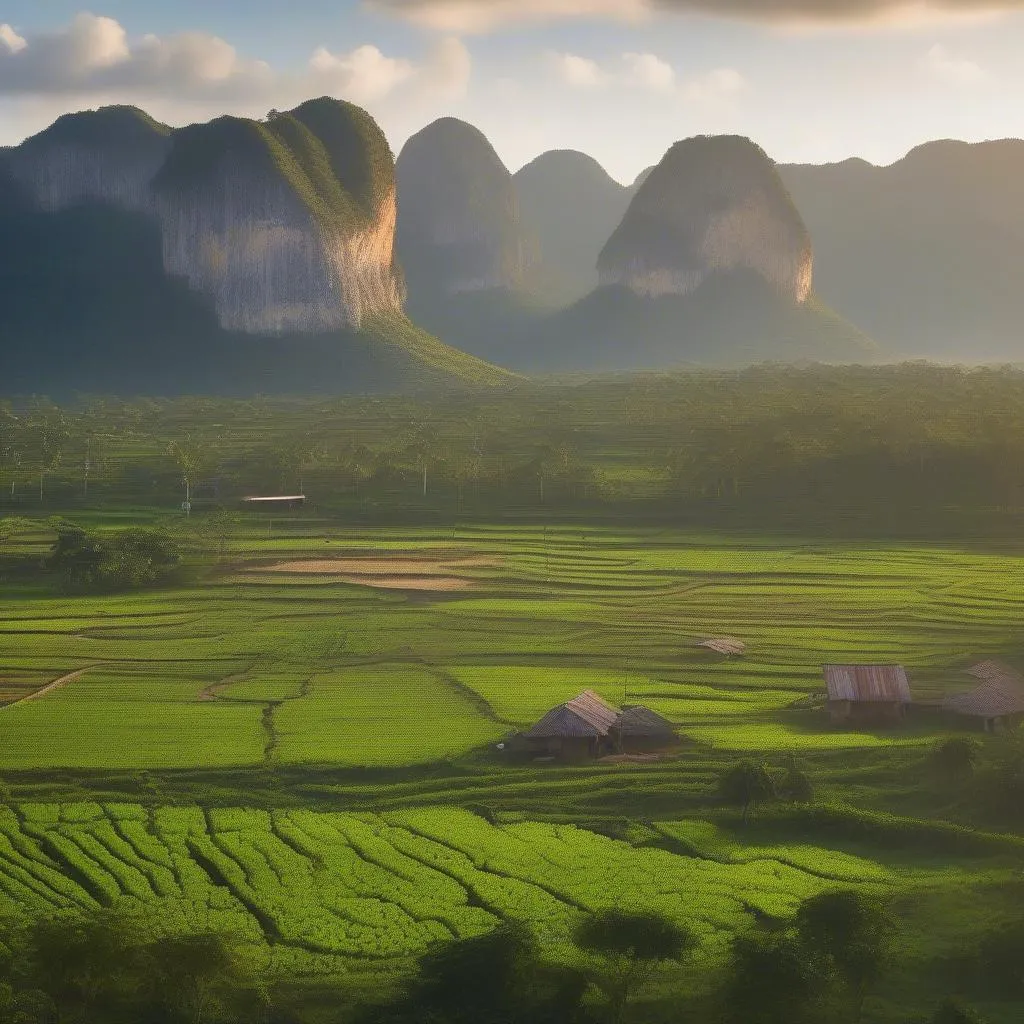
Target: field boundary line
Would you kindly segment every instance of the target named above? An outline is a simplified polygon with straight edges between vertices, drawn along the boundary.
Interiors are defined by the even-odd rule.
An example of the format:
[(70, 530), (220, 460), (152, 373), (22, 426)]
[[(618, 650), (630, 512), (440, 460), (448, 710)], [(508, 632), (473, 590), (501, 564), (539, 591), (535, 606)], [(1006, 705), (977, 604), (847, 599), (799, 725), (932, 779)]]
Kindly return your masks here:
[(3, 707), (13, 707), (44, 696), (53, 691), (79, 678), (88, 671), (103, 666), (106, 662), (97, 662), (61, 676), (55, 679), (29, 694), (5, 705)]

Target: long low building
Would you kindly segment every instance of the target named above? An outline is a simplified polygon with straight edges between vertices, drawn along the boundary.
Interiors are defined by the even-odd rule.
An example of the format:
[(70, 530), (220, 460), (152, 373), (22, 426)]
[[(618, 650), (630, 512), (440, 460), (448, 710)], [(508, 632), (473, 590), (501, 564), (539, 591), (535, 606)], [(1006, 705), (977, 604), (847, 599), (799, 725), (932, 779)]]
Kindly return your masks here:
[(615, 753), (638, 753), (667, 748), (678, 743), (678, 734), (671, 722), (655, 712), (640, 705), (625, 706), (620, 709), (611, 705), (592, 690), (585, 690), (575, 698), (557, 706), (545, 714), (524, 736), (537, 753), (569, 760), (580, 760)]
[(913, 700), (908, 679), (904, 666), (870, 664), (848, 665), (831, 664), (822, 666), (827, 690), (827, 707), (834, 722), (850, 722), (879, 723), (900, 721)]

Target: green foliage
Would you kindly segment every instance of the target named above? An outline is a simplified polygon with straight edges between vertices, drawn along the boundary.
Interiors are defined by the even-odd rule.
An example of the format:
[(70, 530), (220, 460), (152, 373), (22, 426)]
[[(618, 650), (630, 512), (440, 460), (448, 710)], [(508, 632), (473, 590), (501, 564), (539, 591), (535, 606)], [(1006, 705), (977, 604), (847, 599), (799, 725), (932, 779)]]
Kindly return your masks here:
[(123, 530), (109, 536), (92, 534), (72, 523), (58, 522), (56, 526), (57, 537), (49, 556), (48, 567), (59, 573), (68, 589), (79, 591), (113, 591), (137, 589), (164, 582), (172, 577), (180, 562), (180, 556), (173, 541), (162, 531), (144, 528)]
[(930, 1020), (930, 1024), (984, 1024), (983, 1020), (976, 1012), (965, 1005), (961, 1001), (951, 998), (947, 998), (938, 1006)]
[(815, 963), (823, 977), (837, 978), (848, 991), (858, 1020), (868, 988), (878, 980), (886, 963), (891, 936), (895, 930), (895, 923), (875, 899), (853, 889), (822, 893), (809, 899), (802, 904), (796, 916), (797, 935), (811, 963)]
[(732, 941), (730, 966), (725, 999), (727, 1020), (734, 1024), (815, 1024), (822, 1019), (817, 1012), (824, 988), (823, 980), (799, 943), (789, 933), (754, 931), (736, 936)]
[(980, 753), (981, 747), (977, 740), (970, 737), (954, 736), (939, 741), (932, 750), (932, 762), (936, 770), (945, 778), (952, 781), (962, 780), (973, 775)]
[(1013, 920), (996, 927), (987, 934), (982, 941), (978, 953), (978, 963), (981, 975), (987, 985), (1004, 998), (1017, 1000), (1024, 999), (1024, 920)]
[(608, 1000), (612, 1022), (623, 1020), (630, 997), (649, 980), (655, 969), (665, 961), (678, 961), (696, 942), (690, 930), (654, 912), (629, 912), (612, 909), (585, 918), (574, 931), (574, 940), (581, 949), (596, 956), (604, 964), (604, 969), (597, 979), (597, 984), (605, 993)]
[(722, 774), (719, 780), (719, 794), (726, 803), (742, 808), (743, 822), (747, 821), (750, 810), (760, 804), (773, 799), (777, 796), (775, 782), (764, 764), (745, 759), (735, 764)]
[(777, 785), (778, 795), (783, 799), (794, 803), (807, 804), (813, 802), (814, 792), (814, 787), (806, 772), (800, 767), (795, 758), (791, 757), (784, 775)]

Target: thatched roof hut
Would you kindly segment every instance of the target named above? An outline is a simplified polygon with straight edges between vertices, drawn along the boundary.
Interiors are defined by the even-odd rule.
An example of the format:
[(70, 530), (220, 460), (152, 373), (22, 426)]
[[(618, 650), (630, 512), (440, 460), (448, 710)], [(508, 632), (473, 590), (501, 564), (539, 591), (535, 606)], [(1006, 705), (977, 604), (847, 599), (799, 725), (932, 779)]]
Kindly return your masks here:
[(525, 738), (546, 753), (566, 757), (596, 756), (603, 753), (650, 749), (670, 745), (678, 740), (676, 729), (667, 719), (645, 707), (637, 705), (615, 708), (591, 690), (586, 690), (575, 698), (552, 709), (524, 734)]
[(698, 642), (697, 646), (705, 648), (727, 656), (736, 656), (743, 655), (746, 650), (746, 645), (744, 642), (732, 637), (721, 636), (723, 637), (711, 637)]
[(1024, 676), (1011, 667), (999, 661), (989, 660), (973, 666), (967, 670), (968, 674), (981, 681), (980, 685), (969, 691), (948, 696), (943, 702), (943, 708), (957, 715), (978, 721), (986, 731), (992, 732), (1017, 726), (1024, 720)]

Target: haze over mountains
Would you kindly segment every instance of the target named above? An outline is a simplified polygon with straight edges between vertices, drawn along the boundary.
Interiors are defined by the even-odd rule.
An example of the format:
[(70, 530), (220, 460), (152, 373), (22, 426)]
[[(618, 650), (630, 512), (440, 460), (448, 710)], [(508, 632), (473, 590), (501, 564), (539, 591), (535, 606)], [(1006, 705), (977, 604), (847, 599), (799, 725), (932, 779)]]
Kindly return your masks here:
[(1024, 299), (1015, 272), (1024, 243), (1024, 142), (928, 144), (886, 169), (855, 161), (825, 166), (777, 166), (748, 138), (711, 135), (679, 142), (629, 187), (615, 182), (590, 156), (569, 150), (545, 153), (512, 175), (483, 134), (466, 122), (444, 117), (411, 137), (396, 160), (373, 117), (351, 104), (323, 98), (261, 120), (227, 117), (175, 131), (128, 106), (67, 115), (20, 146), (0, 151), (0, 338), (6, 390), (369, 390), (445, 380), (495, 384), (508, 377), (479, 358), (522, 371), (625, 369), (803, 359), (840, 362), (911, 356), (1020, 360)]

